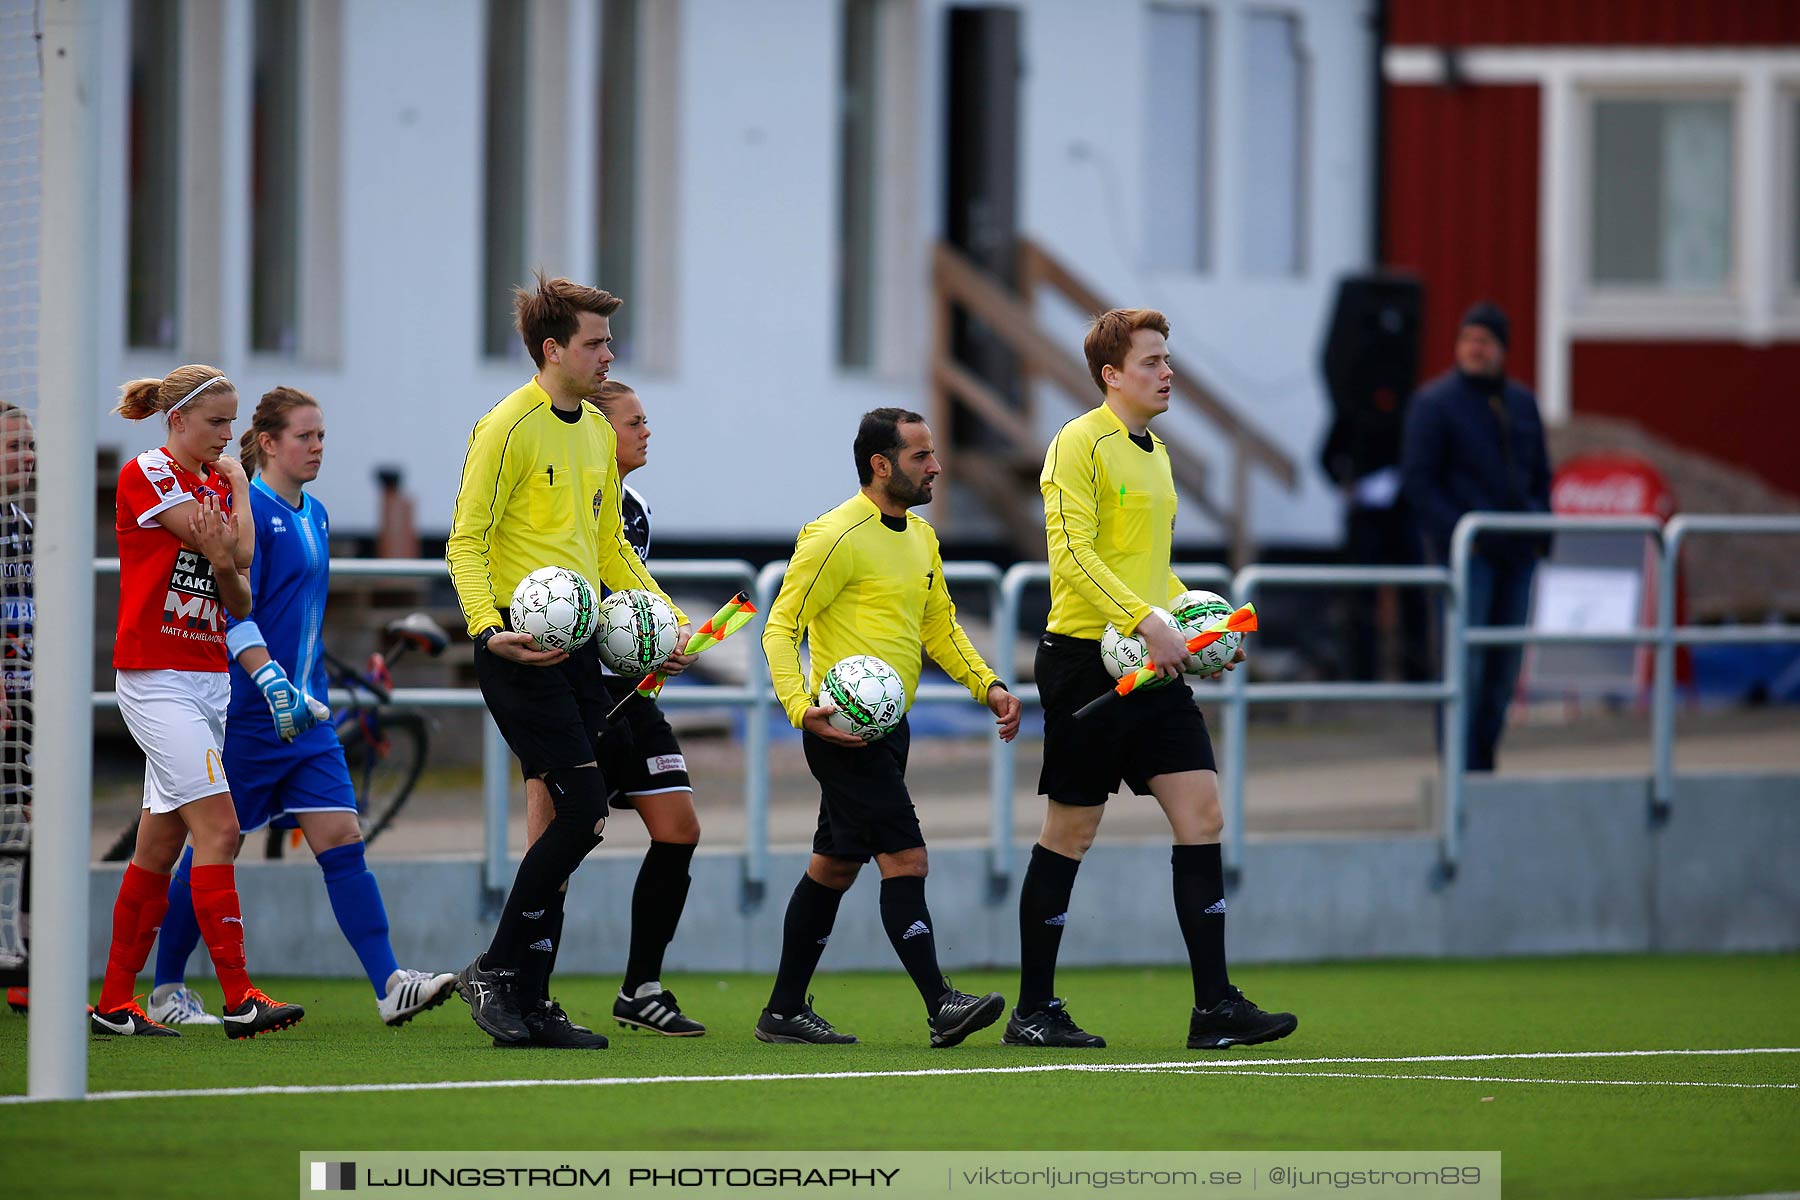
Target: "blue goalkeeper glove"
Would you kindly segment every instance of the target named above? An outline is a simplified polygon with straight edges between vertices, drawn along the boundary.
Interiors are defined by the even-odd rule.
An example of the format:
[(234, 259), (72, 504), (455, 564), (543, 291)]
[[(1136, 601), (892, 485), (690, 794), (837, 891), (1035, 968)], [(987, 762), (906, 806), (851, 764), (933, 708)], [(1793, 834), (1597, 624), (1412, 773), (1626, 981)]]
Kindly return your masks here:
[(278, 735), (285, 741), (289, 742), (316, 723), (317, 718), (304, 695), (289, 679), (280, 664), (271, 658), (251, 675), (252, 680), (261, 690), (270, 708)]

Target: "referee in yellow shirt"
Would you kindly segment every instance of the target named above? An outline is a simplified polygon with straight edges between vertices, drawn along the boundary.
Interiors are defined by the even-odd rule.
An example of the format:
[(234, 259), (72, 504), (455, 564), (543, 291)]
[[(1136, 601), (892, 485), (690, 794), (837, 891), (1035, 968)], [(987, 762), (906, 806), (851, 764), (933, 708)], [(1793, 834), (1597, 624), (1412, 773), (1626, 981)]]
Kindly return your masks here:
[[(926, 847), (904, 777), (911, 734), (906, 717), (885, 737), (871, 744), (834, 728), (814, 700), (823, 674), (844, 657), (866, 653), (883, 659), (901, 676), (910, 708), (925, 652), (995, 714), (1003, 741), (1017, 734), (1021, 707), (972, 646), (958, 621), (945, 583), (938, 541), (931, 525), (908, 510), (930, 501), (933, 481), (941, 471), (929, 429), (919, 414), (894, 407), (865, 413), (853, 446), (861, 490), (801, 530), (779, 595), (768, 612), (762, 641), (777, 698), (803, 738), (804, 753), (823, 794), (812, 856), (787, 908), (780, 965), (769, 1002), (755, 1028), (756, 1038), (771, 1043), (849, 1044), (858, 1039), (837, 1031), (812, 1008), (806, 990), (833, 928), (840, 899), (872, 856), (881, 872), (880, 910), (884, 930), (926, 1005), (931, 1046), (950, 1047), (997, 1020), (1006, 1006), (999, 992), (978, 996), (954, 990), (939, 969), (932, 923), (925, 899)], [(800, 660), (799, 644), (805, 635), (812, 656), (810, 677)]]
[[(489, 711), (528, 776), (544, 780), (556, 815), (525, 852), (490, 946), (459, 974), (458, 987), (476, 1024), (500, 1045), (600, 1050), (607, 1038), (575, 1023), (544, 994), (543, 982), (560, 936), (567, 879), (603, 837), (608, 790), (597, 761), (611, 701), (592, 640), (571, 654), (538, 649), (530, 635), (508, 630), (506, 614), (519, 579), (543, 565), (567, 566), (613, 589), (660, 590), (623, 534), (614, 429), (584, 398), (599, 391), (612, 359), (609, 319), (623, 301), (601, 290), (539, 275), (535, 288), (515, 293), (516, 323), (539, 372), (480, 419), (470, 439), (445, 555), (473, 643), (477, 678)], [(678, 608), (678, 647), (685, 649), (691, 630)], [(667, 669), (678, 674), (688, 662), (678, 653)]]
[[(1148, 427), (1169, 405), (1173, 375), (1164, 316), (1152, 309), (1112, 310), (1095, 318), (1084, 342), (1087, 364), (1104, 402), (1062, 427), (1048, 450), (1041, 478), (1051, 572), (1051, 611), (1035, 660), (1045, 724), (1044, 759), (1038, 791), (1047, 797), (1046, 819), (1023, 882), (1020, 900), (1021, 980), (1018, 1004), (1001, 1040), (1008, 1045), (1074, 1048), (1104, 1047), (1104, 1039), (1080, 1029), (1054, 991), (1055, 962), (1077, 871), (1098, 830), (1105, 804), (1123, 781), (1136, 795), (1153, 794), (1171, 824), (1174, 902), (1190, 960), (1195, 997), (1187, 1045), (1192, 1050), (1262, 1042), (1286, 1036), (1298, 1026), (1292, 1014), (1263, 1012), (1230, 984), (1226, 967), (1220, 805), (1215, 760), (1205, 724), (1182, 674), (1191, 659), (1183, 639), (1151, 612), (1185, 589), (1169, 565), (1177, 501), (1167, 449)], [(1099, 640), (1108, 623), (1142, 637), (1162, 682), (1079, 721), (1073, 714), (1115, 683), (1100, 661)]]

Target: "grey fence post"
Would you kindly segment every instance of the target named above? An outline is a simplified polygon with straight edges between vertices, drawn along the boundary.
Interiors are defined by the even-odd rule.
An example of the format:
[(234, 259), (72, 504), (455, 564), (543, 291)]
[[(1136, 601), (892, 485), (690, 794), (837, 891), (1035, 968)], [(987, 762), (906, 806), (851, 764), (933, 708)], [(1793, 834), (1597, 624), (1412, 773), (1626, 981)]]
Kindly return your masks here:
[[(771, 707), (774, 701), (767, 662), (760, 645), (751, 650), (749, 676), (753, 698), (746, 721), (745, 774), (746, 827), (740, 903), (741, 911), (748, 913), (760, 907), (766, 895), (769, 860), (769, 767)], [(765, 621), (786, 571), (787, 559), (769, 562), (755, 577), (755, 602)]]
[(1467, 751), (1466, 643), (1466, 607), (1468, 562), (1476, 527), (1471, 517), (1465, 515), (1453, 531), (1450, 559), (1450, 596), (1443, 608), (1442, 633), (1442, 672), (1446, 695), (1441, 710), (1439, 733), (1441, 787), (1439, 884), (1454, 881), (1460, 861), (1464, 771)]
[(1655, 761), (1648, 818), (1654, 827), (1666, 823), (1672, 808), (1674, 781), (1673, 756), (1675, 705), (1677, 580), (1681, 545), (1687, 527), (1684, 518), (1678, 515), (1665, 524), (1663, 538), (1663, 556), (1659, 563), (1656, 630), (1659, 637), (1655, 646), (1652, 685), (1652, 736)]
[(484, 710), (482, 715), (483, 775), (483, 825), (484, 829), (482, 910), (486, 917), (497, 916), (502, 907), (511, 884), (508, 851), (508, 815), (512, 756), (491, 715)]
[[(999, 904), (1008, 893), (1013, 867), (1013, 826), (1016, 753), (1014, 743), (997, 742), (990, 760), (990, 832), (988, 898), (990, 904)], [(1023, 589), (1042, 564), (1020, 563), (1012, 567), (1003, 575), (992, 615), (995, 642), (990, 666), (1024, 704), (1024, 686), (1019, 682), (1015, 648)]]
[[(1248, 765), (1247, 743), (1249, 670), (1233, 670), (1227, 674), (1224, 731), (1225, 754), (1220, 765), (1224, 775), (1222, 861), (1225, 885), (1234, 891), (1242, 881), (1246, 834), (1245, 817)], [(1254, 564), (1239, 570), (1231, 580), (1228, 602), (1238, 607), (1255, 602), (1258, 569)], [(1253, 641), (1246, 654), (1254, 654)]]

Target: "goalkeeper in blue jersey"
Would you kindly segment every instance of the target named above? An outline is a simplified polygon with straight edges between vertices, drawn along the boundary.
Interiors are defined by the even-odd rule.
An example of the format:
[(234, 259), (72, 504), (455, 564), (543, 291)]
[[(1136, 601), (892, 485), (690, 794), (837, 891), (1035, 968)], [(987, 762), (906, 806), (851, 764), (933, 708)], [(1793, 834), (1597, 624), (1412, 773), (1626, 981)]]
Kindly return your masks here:
[[(323, 506), (303, 492), (320, 470), (325, 430), (321, 411), (313, 396), (280, 386), (263, 395), (240, 446), (245, 472), (255, 474), (250, 490), (256, 542), (250, 573), (255, 603), (249, 616), (228, 625), (227, 646), (233, 664), (223, 752), (241, 830), (248, 835), (278, 820), (298, 824), (322, 871), (334, 915), (371, 982), (382, 1021), (394, 1027), (445, 1001), (454, 990), (455, 975), (399, 968), (389, 940), (388, 920), (378, 883), (366, 864), (354, 790), (327, 706), (322, 634), (329, 568), (328, 517)], [(168, 910), (160, 931), (151, 1019), (171, 1025), (218, 1022), (184, 983), (186, 964), (199, 939), (188, 882), (190, 847), (170, 881)]]

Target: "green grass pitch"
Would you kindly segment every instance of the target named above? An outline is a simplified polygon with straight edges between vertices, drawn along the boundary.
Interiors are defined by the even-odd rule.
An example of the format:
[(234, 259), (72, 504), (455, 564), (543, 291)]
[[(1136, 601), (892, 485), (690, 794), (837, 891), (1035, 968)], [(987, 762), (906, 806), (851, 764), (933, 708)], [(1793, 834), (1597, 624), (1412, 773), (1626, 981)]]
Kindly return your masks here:
[[(399, 1031), (383, 1028), (361, 980), (268, 979), (269, 992), (309, 1008), (297, 1029), (239, 1044), (208, 1028), (175, 1040), (89, 1040), (93, 1092), (524, 1079), (581, 1079), (794, 1074), (793, 1081), (675, 1080), (633, 1085), (125, 1099), (104, 1102), (0, 1105), (0, 1175), (10, 1196), (290, 1196), (300, 1150), (957, 1149), (1501, 1150), (1506, 1196), (1661, 1197), (1744, 1195), (1800, 1189), (1800, 1035), (1800, 956), (1626, 957), (1296, 965), (1243, 968), (1236, 979), (1257, 1002), (1299, 1013), (1299, 1033), (1271, 1046), (1204, 1054), (1184, 1050), (1189, 980), (1181, 969), (1064, 970), (1058, 980), (1078, 1021), (1108, 1038), (1108, 1049), (1070, 1057), (998, 1046), (998, 1026), (955, 1050), (929, 1050), (918, 999), (901, 974), (821, 974), (816, 1007), (864, 1044), (846, 1048), (765, 1046), (749, 1036), (769, 981), (751, 976), (669, 978), (685, 1009), (710, 1026), (704, 1039), (665, 1039), (604, 1024), (615, 980), (559, 979), (560, 997), (575, 1018), (613, 1035), (608, 1052), (492, 1050), (456, 998)], [(1010, 1067), (1057, 1062), (1216, 1064), (1201, 1071), (998, 1073), (807, 1079), (808, 1074)], [(26, 1020), (0, 1011), (0, 1095), (25, 1091)], [(1784, 1054), (1475, 1059), (1474, 1055), (1787, 1048)], [(1013, 991), (1014, 973), (973, 972), (955, 979), (963, 989)], [(1449, 1056), (1440, 1062), (1299, 1062), (1420, 1056)]]

